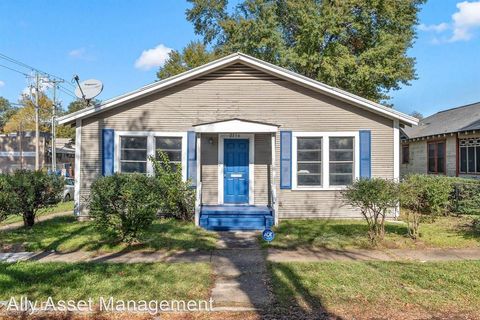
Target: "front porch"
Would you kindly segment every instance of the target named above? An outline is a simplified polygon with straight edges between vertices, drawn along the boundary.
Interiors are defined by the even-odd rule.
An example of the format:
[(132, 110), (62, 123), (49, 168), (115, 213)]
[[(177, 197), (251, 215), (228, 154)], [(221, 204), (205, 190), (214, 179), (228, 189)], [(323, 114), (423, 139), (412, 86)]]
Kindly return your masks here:
[(263, 230), (272, 227), (274, 224), (274, 220), (273, 209), (268, 206), (232, 205), (202, 205), (200, 209), (200, 226), (208, 230), (226, 231), (239, 230)]
[(196, 163), (196, 175), (194, 180), (196, 188), (195, 220), (197, 225), (209, 230), (262, 230), (275, 224), (278, 219), (275, 213), (277, 212), (275, 151), (277, 126), (269, 124), (237, 119), (197, 125), (193, 136), (196, 140), (195, 149), (189, 151), (188, 160)]

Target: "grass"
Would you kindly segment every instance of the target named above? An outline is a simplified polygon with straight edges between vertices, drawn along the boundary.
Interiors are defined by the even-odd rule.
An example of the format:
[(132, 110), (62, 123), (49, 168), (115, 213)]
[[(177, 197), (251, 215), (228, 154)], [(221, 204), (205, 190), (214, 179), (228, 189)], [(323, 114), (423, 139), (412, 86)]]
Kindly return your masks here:
[[(324, 220), (289, 220), (281, 221), (280, 225), (274, 229), (276, 236), (275, 240), (269, 245), (262, 241), (264, 247), (269, 247), (285, 249), (306, 248), (352, 249), (357, 248), (372, 248), (367, 236), (368, 227), (363, 220)], [(474, 216), (461, 216), (459, 217), (440, 217), (429, 223), (425, 222), (420, 225), (420, 239), (414, 241), (407, 236), (407, 225), (402, 222), (386, 222), (386, 236), (379, 248), (473, 248), (480, 247), (480, 230), (473, 228), (473, 222)]]
[(142, 239), (141, 244), (129, 247), (124, 244), (112, 243), (106, 240), (101, 233), (96, 230), (91, 222), (79, 222), (72, 216), (61, 216), (37, 223), (30, 229), (21, 228), (14, 230), (0, 232), (0, 247), (7, 251), (32, 251), (55, 250), (61, 252), (85, 251), (114, 252), (137, 249), (150, 250), (189, 250), (193, 249), (208, 250), (216, 247), (216, 234), (194, 226), (193, 222), (186, 222), (169, 219), (156, 220)]
[[(43, 216), (51, 214), (56, 213), (71, 211), (73, 212), (74, 205), (74, 201), (69, 201), (67, 202), (61, 202), (56, 205), (52, 207), (39, 210), (39, 211), (36, 216), (37, 217)], [(5, 220), (0, 223), (0, 226), (14, 223), (23, 221), (22, 216), (18, 215), (13, 215), (11, 216), (10, 216)]]
[(111, 295), (115, 299), (151, 300), (192, 299), (208, 299), (209, 289), (212, 284), (212, 272), (209, 264), (199, 263), (178, 263), (173, 264), (159, 263), (125, 264), (101, 263), (59, 263), (20, 262), (12, 264), (0, 262), (0, 300), (7, 300), (12, 297), (28, 296), (29, 300), (44, 300), (50, 296), (55, 300), (64, 299), (71, 299), (76, 300), (90, 298), (97, 299), (102, 296), (108, 299)]
[(454, 262), (419, 263), (415, 262), (332, 262), (310, 263), (270, 263), (269, 268), (274, 293), (279, 306), (287, 306), (291, 309), (296, 307), (307, 314), (324, 312), (347, 318), (360, 316), (364, 318), (409, 318), (409, 316), (430, 318), (433, 314), (469, 314), (478, 316), (478, 308), (480, 301), (480, 261), (460, 261)]

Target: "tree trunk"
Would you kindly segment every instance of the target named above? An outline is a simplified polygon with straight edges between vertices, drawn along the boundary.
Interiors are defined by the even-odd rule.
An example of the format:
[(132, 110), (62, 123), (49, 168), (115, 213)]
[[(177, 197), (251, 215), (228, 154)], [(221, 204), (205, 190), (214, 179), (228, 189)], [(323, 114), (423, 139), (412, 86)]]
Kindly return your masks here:
[(25, 227), (29, 228), (33, 226), (35, 222), (35, 214), (32, 212), (27, 212), (23, 214), (24, 227)]

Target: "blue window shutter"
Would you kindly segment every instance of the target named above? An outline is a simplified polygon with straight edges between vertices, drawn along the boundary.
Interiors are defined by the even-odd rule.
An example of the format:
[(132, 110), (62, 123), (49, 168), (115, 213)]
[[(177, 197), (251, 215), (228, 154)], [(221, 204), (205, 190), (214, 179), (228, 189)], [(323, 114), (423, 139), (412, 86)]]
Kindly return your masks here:
[(360, 178), (364, 178), (368, 179), (371, 178), (371, 130), (362, 130), (359, 132), (360, 144)]
[(292, 185), (292, 131), (281, 131), (280, 134), (280, 189), (291, 189)]
[(191, 182), (192, 186), (196, 186), (197, 178), (197, 171), (196, 148), (196, 133), (193, 131), (188, 131), (187, 136), (187, 178), (191, 180)]
[(107, 176), (112, 175), (114, 171), (114, 129), (102, 129), (102, 175)]

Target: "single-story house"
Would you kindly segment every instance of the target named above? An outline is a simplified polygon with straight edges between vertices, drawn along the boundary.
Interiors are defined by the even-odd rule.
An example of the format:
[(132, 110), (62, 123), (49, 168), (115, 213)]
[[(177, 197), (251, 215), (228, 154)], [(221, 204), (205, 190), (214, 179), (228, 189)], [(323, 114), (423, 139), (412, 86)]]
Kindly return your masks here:
[(474, 178), (480, 176), (480, 103), (472, 104), (441, 111), (420, 121), (418, 126), (402, 128), (401, 139), (402, 158), (401, 163), (401, 174), (421, 173), (436, 174)]
[(364, 177), (400, 178), (400, 126), (417, 125), (417, 119), (392, 109), (241, 53), (235, 53), (178, 75), (154, 83), (116, 98), (59, 118), (60, 124), (71, 124), (76, 126), (76, 194), (76, 214), (82, 217), (89, 214), (86, 206), (91, 184), (97, 177), (118, 172), (133, 172), (152, 173), (153, 169), (148, 157), (160, 149), (168, 154), (172, 162), (181, 163), (184, 179), (190, 179), (196, 190), (195, 223), (209, 229), (263, 229), (283, 219), (296, 218), (360, 218), (358, 210), (344, 205), (340, 191), (356, 179)]

